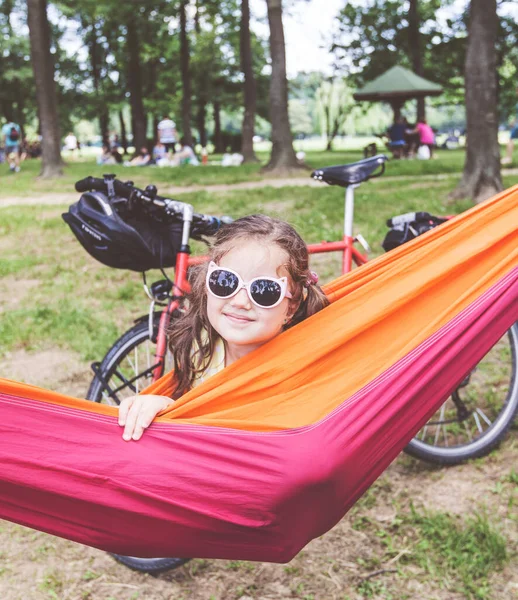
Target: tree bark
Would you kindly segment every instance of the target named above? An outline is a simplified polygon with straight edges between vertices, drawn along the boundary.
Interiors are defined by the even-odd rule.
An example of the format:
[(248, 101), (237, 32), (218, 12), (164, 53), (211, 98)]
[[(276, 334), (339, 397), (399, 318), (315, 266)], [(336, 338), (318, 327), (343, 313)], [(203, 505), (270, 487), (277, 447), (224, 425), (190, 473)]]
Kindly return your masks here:
[(180, 7), (180, 62), (182, 82), (182, 115), (183, 137), (187, 145), (193, 147), (194, 145), (191, 127), (192, 106), (191, 99), (192, 91), (190, 67), (189, 48), (189, 44), (187, 32), (186, 9), (189, 0), (181, 0)]
[(302, 168), (297, 160), (293, 146), (288, 111), (288, 90), (286, 72), (286, 59), (284, 33), (282, 19), (282, 0), (267, 0), (268, 17), (270, 32), (270, 50), (272, 66), (272, 71), (270, 85), (270, 118), (272, 129), (272, 150), (270, 160), (265, 169), (272, 171), (280, 171)]
[(125, 155), (127, 152), (128, 144), (125, 123), (122, 110), (120, 108), (118, 114), (119, 118), (120, 130), (121, 136), (120, 138), (121, 144)]
[(496, 0), (471, 0), (468, 35), (468, 43), (465, 67), (465, 86), (467, 129), (467, 151), (462, 180), (452, 194), (452, 198), (471, 197), (477, 203), (502, 190), (500, 167), (500, 151), (498, 143), (497, 86), (496, 55), (496, 42), (498, 21)]
[(253, 140), (255, 129), (256, 97), (256, 84), (253, 69), (250, 28), (250, 15), (249, 0), (242, 0), (242, 13), (240, 33), (240, 44), (241, 66), (244, 77), (244, 114), (242, 126), (242, 143), (241, 152), (244, 158), (244, 162), (258, 162), (253, 146)]
[(214, 153), (222, 153), (226, 150), (224, 146), (222, 136), (221, 125), (220, 112), (221, 108), (219, 100), (215, 100), (213, 103), (214, 132)]
[(99, 123), (102, 141), (103, 145), (109, 145), (109, 112), (104, 99), (101, 99), (102, 88), (101, 73), (101, 62), (99, 46), (95, 24), (94, 22), (91, 26), (91, 34), (89, 48), (93, 83), (95, 94), (97, 107), (99, 111)]
[(42, 139), (42, 162), (41, 177), (48, 178), (61, 176), (63, 163), (60, 152), (60, 132), (57, 108), (57, 97), (54, 79), (54, 66), (50, 49), (50, 30), (47, 15), (47, 0), (27, 0), (29, 34), (33, 69), (35, 80), (36, 94)]
[(140, 47), (138, 34), (136, 25), (133, 16), (127, 23), (128, 72), (127, 74), (130, 97), (130, 103), (132, 114), (133, 142), (136, 153), (144, 146), (147, 147), (147, 121), (143, 103), (142, 90), (142, 74), (140, 56)]
[(206, 117), (206, 106), (207, 102), (204, 98), (200, 98), (198, 102), (199, 102), (197, 116), (197, 125), (199, 136), (199, 142), (202, 147), (206, 147), (207, 145)]
[[(408, 19), (409, 24), (408, 29), (408, 34), (409, 50), (411, 55), (413, 70), (418, 76), (423, 76), (422, 47), (420, 33), (419, 0), (410, 0), (409, 6)], [(421, 121), (425, 119), (425, 98), (417, 98), (417, 120)]]

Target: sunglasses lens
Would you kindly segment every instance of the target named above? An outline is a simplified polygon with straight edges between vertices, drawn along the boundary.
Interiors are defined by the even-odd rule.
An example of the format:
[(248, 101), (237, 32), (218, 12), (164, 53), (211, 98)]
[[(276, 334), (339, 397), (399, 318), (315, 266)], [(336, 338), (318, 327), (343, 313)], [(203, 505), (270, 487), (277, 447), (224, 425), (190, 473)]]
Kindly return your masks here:
[(279, 283), (268, 279), (259, 279), (254, 281), (250, 287), (250, 293), (254, 301), (259, 305), (263, 307), (269, 307), (277, 303), (281, 297), (282, 290)]
[(212, 272), (209, 277), (208, 284), (210, 291), (215, 295), (222, 298), (230, 296), (238, 287), (238, 278), (231, 272), (221, 269), (217, 269)]

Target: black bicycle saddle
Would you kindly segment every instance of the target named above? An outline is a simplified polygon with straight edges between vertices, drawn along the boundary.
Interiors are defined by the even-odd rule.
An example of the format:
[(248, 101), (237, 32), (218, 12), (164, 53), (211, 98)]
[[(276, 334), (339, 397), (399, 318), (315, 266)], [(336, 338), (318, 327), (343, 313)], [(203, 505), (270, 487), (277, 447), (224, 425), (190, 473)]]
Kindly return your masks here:
[[(351, 164), (326, 167), (315, 170), (310, 176), (318, 181), (322, 181), (331, 185), (337, 185), (344, 187), (355, 184), (359, 184), (371, 178), (380, 176), (384, 173), (385, 167), (385, 162), (389, 159), (383, 153)], [(380, 171), (376, 172), (380, 167)]]

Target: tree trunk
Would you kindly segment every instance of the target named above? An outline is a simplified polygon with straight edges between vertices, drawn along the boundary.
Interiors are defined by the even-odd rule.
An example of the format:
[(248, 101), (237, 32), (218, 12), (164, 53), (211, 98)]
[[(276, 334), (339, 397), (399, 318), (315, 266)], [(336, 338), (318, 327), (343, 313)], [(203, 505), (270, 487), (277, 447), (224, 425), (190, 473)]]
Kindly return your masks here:
[(192, 92), (191, 85), (190, 60), (189, 55), (189, 43), (187, 34), (186, 11), (186, 6), (189, 0), (181, 0), (180, 9), (180, 60), (182, 83), (182, 119), (183, 137), (187, 145), (193, 147), (194, 143), (191, 128), (191, 114), (192, 110), (191, 99)]
[(270, 85), (270, 118), (272, 129), (272, 150), (269, 163), (265, 168), (269, 170), (279, 171), (302, 168), (297, 160), (293, 146), (288, 111), (288, 90), (286, 72), (286, 61), (284, 33), (282, 19), (282, 0), (267, 0), (269, 26), (270, 30), (270, 50), (272, 66), (272, 71)]
[(54, 66), (50, 50), (50, 31), (47, 16), (47, 5), (46, 0), (27, 0), (28, 12), (28, 21), (32, 63), (35, 81), (36, 92), (42, 139), (42, 167), (40, 176), (46, 178), (61, 176), (63, 163), (60, 152), (60, 132), (57, 108), (57, 98), (54, 77)]
[(121, 144), (125, 155), (127, 152), (128, 144), (125, 123), (122, 110), (119, 110), (118, 114), (119, 118), (120, 130), (121, 136), (120, 138)]
[(470, 197), (479, 202), (500, 191), (502, 187), (500, 168), (500, 152), (498, 141), (496, 50), (495, 47), (498, 21), (496, 9), (496, 0), (471, 0), (468, 36), (468, 43), (465, 67), (465, 86), (467, 129), (467, 151), (462, 180), (452, 194), (452, 198)]
[(242, 128), (242, 143), (241, 152), (244, 158), (244, 162), (258, 162), (253, 146), (253, 140), (255, 128), (256, 98), (256, 85), (253, 68), (250, 28), (250, 15), (249, 0), (242, 0), (242, 13), (240, 35), (241, 68), (244, 75), (244, 114)]
[(105, 107), (101, 112), (99, 117), (99, 121), (102, 141), (103, 145), (109, 146), (109, 115), (108, 111)]
[(142, 80), (139, 39), (134, 19), (132, 17), (127, 24), (128, 74), (128, 86), (130, 94), (130, 102), (132, 114), (133, 138), (133, 144), (137, 153), (143, 146), (147, 147), (147, 121), (144, 109), (142, 93)]
[(197, 125), (199, 136), (199, 142), (202, 147), (207, 147), (206, 117), (206, 106), (207, 102), (204, 98), (200, 98), (199, 101), (197, 116)]
[[(423, 76), (422, 49), (420, 33), (419, 0), (410, 0), (409, 6), (408, 19), (409, 24), (408, 29), (408, 36), (409, 48), (414, 72), (419, 76)], [(425, 119), (425, 98), (417, 98), (417, 120), (421, 121)]]
[[(92, 78), (96, 101), (96, 107), (99, 112), (99, 123), (102, 141), (103, 145), (109, 145), (109, 113), (104, 99), (101, 99), (102, 88), (101, 75), (101, 59), (95, 24), (90, 25), (91, 30), (87, 38), (90, 55), (90, 59), (92, 74)], [(83, 22), (83, 27), (88, 27)]]
[(215, 153), (222, 153), (226, 150), (223, 143), (221, 127), (220, 110), (221, 109), (219, 100), (215, 100), (213, 103), (214, 132), (214, 139)]

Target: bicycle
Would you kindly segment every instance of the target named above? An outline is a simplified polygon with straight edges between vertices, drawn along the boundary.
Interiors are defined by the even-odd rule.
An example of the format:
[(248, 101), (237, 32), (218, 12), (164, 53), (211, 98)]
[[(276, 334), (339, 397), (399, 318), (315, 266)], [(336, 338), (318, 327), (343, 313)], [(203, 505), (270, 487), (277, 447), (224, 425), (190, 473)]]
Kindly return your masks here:
[[(124, 396), (136, 394), (173, 367), (166, 351), (166, 331), (171, 321), (179, 315), (182, 300), (189, 289), (187, 274), (190, 267), (203, 261), (204, 257), (191, 257), (188, 242), (194, 231), (208, 235), (215, 232), (222, 222), (215, 217), (195, 214), (191, 205), (158, 196), (153, 185), (143, 191), (105, 176), (105, 180), (88, 178), (77, 183), (76, 190), (82, 192), (93, 190), (114, 194), (161, 209), (169, 218), (182, 222), (182, 244), (177, 256), (174, 282), (167, 277), (148, 286), (144, 272), (144, 288), (150, 300), (149, 313), (135, 321), (135, 325), (118, 339), (101, 362), (93, 363), (94, 377), (87, 394), (89, 400), (118, 405)], [(418, 458), (437, 464), (456, 464), (468, 459), (485, 455), (500, 443), (518, 411), (518, 382), (516, 365), (518, 353), (518, 323), (516, 323), (466, 378), (438, 412), (408, 445), (405, 451)], [(359, 267), (367, 262), (370, 249), (361, 234), (353, 235), (354, 191), (361, 183), (383, 174), (387, 158), (382, 154), (352, 164), (316, 170), (312, 175), (317, 180), (345, 188), (344, 219), (344, 231), (342, 240), (307, 245), (311, 255), (330, 252), (342, 252), (342, 273), (350, 271), (354, 262)], [(187, 560), (172, 558), (143, 559), (117, 556), (116, 558), (131, 568), (155, 572), (178, 566)], [(506, 368), (505, 382), (491, 380), (493, 365), (503, 363)], [(416, 214), (411, 214), (392, 219), (394, 223), (409, 225)], [(480, 388), (490, 385), (488, 397), (481, 395)], [(503, 396), (502, 402), (495, 398), (495, 390)], [(472, 403), (483, 398), (483, 408)], [(354, 244), (359, 244), (363, 251), (358, 250)], [(467, 441), (460, 437), (464, 431)]]

